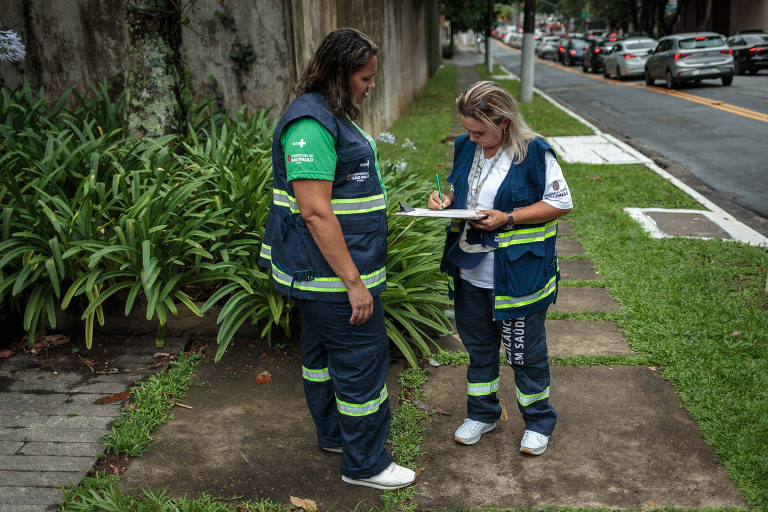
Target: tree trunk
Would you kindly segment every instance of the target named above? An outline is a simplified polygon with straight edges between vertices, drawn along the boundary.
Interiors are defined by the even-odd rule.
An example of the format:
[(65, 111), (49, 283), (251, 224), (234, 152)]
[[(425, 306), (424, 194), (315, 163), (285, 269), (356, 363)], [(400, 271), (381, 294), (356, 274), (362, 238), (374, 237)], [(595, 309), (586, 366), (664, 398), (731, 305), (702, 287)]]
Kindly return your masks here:
[(126, 96), (126, 114), (128, 134), (133, 138), (179, 133), (186, 119), (186, 102), (184, 96), (183, 68), (180, 50), (181, 42), (181, 9), (180, 0), (124, 0), (126, 34), (125, 39), (124, 85)]

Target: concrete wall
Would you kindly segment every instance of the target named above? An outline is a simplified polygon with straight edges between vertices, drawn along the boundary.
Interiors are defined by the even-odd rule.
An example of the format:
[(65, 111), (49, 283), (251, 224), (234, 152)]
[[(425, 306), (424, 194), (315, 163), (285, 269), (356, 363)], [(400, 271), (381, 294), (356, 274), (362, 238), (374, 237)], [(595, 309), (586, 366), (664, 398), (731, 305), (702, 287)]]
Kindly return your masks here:
[[(377, 87), (364, 106), (361, 125), (373, 135), (389, 127), (427, 81), (427, 13), (434, 13), (435, 0), (229, 0), (198, 0), (183, 3), (188, 22), (183, 31), (183, 52), (193, 92), (197, 98), (218, 96), (227, 108), (236, 109), (245, 104), (251, 109), (271, 107), (274, 116), (279, 115), (292, 98), (291, 89), (322, 38), (335, 27), (353, 26), (368, 34), (380, 47)], [(27, 46), (27, 59), (20, 65), (0, 64), (0, 77), (8, 87), (17, 87), (26, 76), (36, 87), (45, 86), (49, 97), (56, 97), (73, 84), (83, 92), (106, 77), (119, 87), (123, 49), (123, 21), (122, 0), (0, 0), (0, 29), (12, 29), (18, 32)], [(237, 44), (252, 45), (255, 58), (246, 69), (233, 70), (232, 52)]]
[(729, 35), (738, 30), (749, 29), (762, 29), (768, 32), (768, 1), (764, 0), (731, 0), (730, 30)]

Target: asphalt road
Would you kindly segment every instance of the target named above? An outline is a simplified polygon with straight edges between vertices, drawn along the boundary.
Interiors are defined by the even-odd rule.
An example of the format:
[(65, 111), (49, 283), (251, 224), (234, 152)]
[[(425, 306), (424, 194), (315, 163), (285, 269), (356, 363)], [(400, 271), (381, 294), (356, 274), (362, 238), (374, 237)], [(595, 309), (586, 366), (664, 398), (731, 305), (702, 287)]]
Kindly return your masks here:
[[(585, 74), (579, 65), (571, 68), (537, 60), (535, 65), (534, 82), (537, 87), (577, 112), (604, 131), (618, 137), (652, 157), (660, 166), (695, 188), (718, 205), (762, 234), (768, 236), (768, 103), (768, 72), (762, 70), (758, 75), (736, 76), (731, 87), (722, 87), (719, 80), (706, 80), (700, 84), (682, 88), (679, 96), (668, 95), (663, 87), (647, 87), (640, 78), (623, 82), (603, 79), (602, 74)], [(494, 47), (494, 59), (512, 72), (519, 75), (520, 65), (520, 52), (496, 43)]]

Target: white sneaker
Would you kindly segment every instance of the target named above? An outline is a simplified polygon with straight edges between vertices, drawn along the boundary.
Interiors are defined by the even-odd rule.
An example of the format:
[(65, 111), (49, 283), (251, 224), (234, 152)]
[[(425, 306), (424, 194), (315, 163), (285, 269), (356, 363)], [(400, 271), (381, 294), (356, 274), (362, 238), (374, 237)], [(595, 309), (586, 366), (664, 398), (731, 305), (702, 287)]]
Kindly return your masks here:
[(343, 449), (340, 445), (336, 447), (322, 447), (322, 450), (334, 453), (338, 453), (339, 454), (343, 453)]
[(532, 455), (539, 455), (544, 453), (547, 448), (549, 436), (544, 435), (530, 430), (525, 430), (520, 446), (520, 452)]
[(485, 423), (466, 418), (461, 426), (456, 430), (454, 440), (460, 444), (471, 445), (478, 442), (483, 433), (490, 431), (495, 428), (497, 422), (491, 423)]
[(380, 489), (389, 490), (401, 488), (409, 485), (413, 483), (415, 479), (415, 471), (398, 465), (392, 462), (387, 468), (378, 474), (367, 478), (355, 479), (342, 475), (342, 480), (347, 483)]

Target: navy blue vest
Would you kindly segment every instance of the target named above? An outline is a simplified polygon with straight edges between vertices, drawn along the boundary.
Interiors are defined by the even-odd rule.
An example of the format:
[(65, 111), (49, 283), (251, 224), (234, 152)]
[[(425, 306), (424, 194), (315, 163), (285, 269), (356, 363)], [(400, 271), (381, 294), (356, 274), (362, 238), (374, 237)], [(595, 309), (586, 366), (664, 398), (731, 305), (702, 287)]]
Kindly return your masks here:
[(376, 157), (370, 144), (350, 120), (333, 115), (327, 108), (325, 98), (317, 93), (304, 93), (292, 102), (277, 124), (273, 138), (272, 152), (273, 174), (273, 200), (268, 218), (259, 261), (260, 265), (271, 269), (273, 284), (278, 291), (297, 298), (330, 301), (348, 301), (347, 290), (328, 264), (316, 245), (299, 211), (292, 185), (287, 179), (285, 156), (280, 140), (285, 127), (291, 122), (302, 117), (311, 117), (324, 126), (334, 138), (337, 160), (331, 198), (331, 206), (339, 221), (348, 250), (361, 275), (362, 280), (374, 297), (386, 289), (386, 269), (387, 218), (385, 197), (376, 171)]
[[(494, 252), (494, 319), (501, 320), (526, 316), (547, 308), (556, 299), (557, 283), (560, 279), (555, 248), (557, 219), (546, 223), (516, 226), (512, 231), (502, 227), (494, 233), (499, 245)], [(494, 199), (494, 209), (507, 212), (539, 202), (544, 194), (546, 183), (545, 151), (552, 149), (542, 138), (536, 138), (529, 143), (526, 159), (520, 164), (512, 164)], [(458, 208), (465, 208), (468, 190), (468, 178), (476, 147), (467, 134), (456, 139), (453, 170), (448, 180), (454, 187), (454, 205)], [(449, 275), (449, 295), (453, 297), (453, 280), (459, 276), (459, 268), (446, 257), (446, 253), (456, 244), (463, 227), (463, 222), (453, 222), (448, 228), (441, 270)]]

